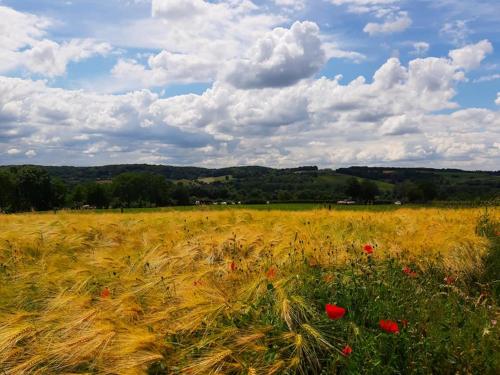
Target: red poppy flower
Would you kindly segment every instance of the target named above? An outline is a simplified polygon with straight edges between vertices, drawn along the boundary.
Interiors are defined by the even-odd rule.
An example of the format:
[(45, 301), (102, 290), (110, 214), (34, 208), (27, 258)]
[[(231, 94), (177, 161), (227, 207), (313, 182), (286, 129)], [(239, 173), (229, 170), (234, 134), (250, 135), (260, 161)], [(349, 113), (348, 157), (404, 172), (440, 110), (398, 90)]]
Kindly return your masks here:
[(365, 244), (363, 247), (363, 251), (367, 254), (372, 254), (374, 250), (373, 246), (370, 244)]
[(352, 352), (352, 348), (348, 345), (347, 345), (343, 348), (342, 353), (342, 355), (346, 357), (348, 357)]
[(413, 271), (408, 267), (405, 267), (403, 270), (403, 272), (407, 275), (411, 277), (416, 277), (417, 275), (417, 273)]
[(101, 292), (101, 298), (108, 298), (110, 295), (110, 291), (106, 286)]
[(277, 272), (276, 268), (272, 266), (273, 267), (270, 267), (266, 274), (267, 278), (271, 280), (275, 278), (277, 273)]
[(231, 271), (235, 271), (237, 268), (236, 264), (233, 260), (230, 264), (230, 267), (229, 267)]
[(444, 280), (446, 283), (446, 284), (450, 285), (454, 284), (455, 280), (455, 278), (451, 276), (446, 276), (444, 279)]
[(391, 320), (380, 320), (379, 324), (381, 329), (388, 333), (396, 334), (399, 333), (399, 327), (397, 323)]
[(323, 278), (325, 282), (329, 283), (333, 281), (333, 276), (329, 274), (328, 274), (323, 277)]
[(409, 324), (408, 320), (404, 319), (400, 321), (402, 322), (401, 323), (403, 327), (403, 328), (407, 328), (408, 326), (408, 322)]
[(326, 303), (325, 310), (330, 320), (336, 320), (341, 318), (345, 315), (346, 311), (346, 309), (335, 305), (327, 304)]

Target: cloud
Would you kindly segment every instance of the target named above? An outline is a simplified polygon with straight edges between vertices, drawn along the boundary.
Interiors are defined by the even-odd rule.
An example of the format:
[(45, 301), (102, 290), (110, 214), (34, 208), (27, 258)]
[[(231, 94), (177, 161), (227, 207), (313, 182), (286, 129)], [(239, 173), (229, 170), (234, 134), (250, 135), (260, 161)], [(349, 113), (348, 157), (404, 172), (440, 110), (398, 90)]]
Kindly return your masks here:
[(274, 3), (278, 6), (291, 8), (295, 10), (302, 10), (305, 8), (306, 4), (306, 0), (274, 0)]
[(159, 87), (174, 83), (211, 82), (217, 74), (217, 65), (212, 61), (196, 56), (172, 53), (167, 51), (163, 51), (156, 55), (150, 56), (146, 67), (135, 60), (127, 59), (120, 59), (116, 65), (112, 68), (112, 76), (122, 82), (124, 81), (132, 87)]
[(50, 40), (45, 39), (34, 44), (31, 49), (22, 52), (20, 56), (23, 65), (31, 72), (50, 77), (60, 76), (65, 74), (67, 65), (71, 62), (78, 62), (96, 55), (106, 56), (111, 50), (111, 46), (106, 43), (98, 43), (89, 39), (80, 40), (74, 39), (67, 43), (59, 44)]
[(155, 17), (159, 17), (167, 19), (172, 19), (177, 21), (184, 18), (193, 18), (208, 12), (211, 5), (203, 0), (152, 0), (152, 15)]
[(158, 103), (158, 96), (148, 91), (140, 91), (122, 95), (101, 95), (80, 91), (71, 91), (47, 87), (46, 82), (26, 80), (15, 78), (0, 77), (0, 115), (3, 111), (2, 108), (18, 106), (15, 117), (12, 113), (10, 122), (0, 123), (0, 150), (8, 145), (16, 144), (19, 149), (23, 148), (32, 151), (24, 155), (29, 157), (51, 155), (61, 160), (62, 155), (76, 162), (86, 155), (121, 155), (126, 152), (135, 157), (139, 154), (150, 155), (159, 144), (164, 149), (170, 147), (189, 148), (203, 147), (215, 141), (208, 133), (191, 133), (165, 123), (151, 112), (153, 104)]
[(18, 51), (34, 44), (44, 36), (47, 28), (51, 25), (51, 21), (46, 18), (24, 13), (18, 12), (8, 7), (0, 5), (0, 30), (3, 30), (0, 34), (0, 72), (5, 72), (13, 69), (17, 67), (19, 63)]
[[(340, 77), (299, 80), (295, 85), (280, 87), (239, 88), (220, 80), (201, 95), (189, 94), (162, 99), (146, 89), (121, 95), (107, 95), (51, 88), (43, 81), (0, 77), (0, 118), (6, 119), (0, 122), (0, 163), (28, 162), (26, 153), (8, 154), (9, 149), (30, 150), (36, 153), (36, 163), (56, 163), (62, 159), (68, 164), (93, 164), (139, 162), (216, 166), (259, 164), (274, 166), (292, 166), (306, 163), (332, 167), (356, 164), (383, 165), (428, 165), (477, 169), (494, 169), (497, 165), (500, 151), (494, 142), (500, 135), (500, 112), (486, 109), (459, 109), (454, 101), (456, 84), (465, 78), (464, 68), (455, 64), (451, 57), (429, 57), (415, 59), (406, 64), (392, 57), (377, 70), (369, 82), (361, 76), (343, 85)], [(450, 114), (435, 114), (448, 109)]]
[(371, 36), (381, 34), (390, 34), (404, 31), (411, 26), (412, 20), (407, 11), (403, 11), (399, 6), (400, 0), (329, 0), (333, 5), (340, 6), (346, 5), (348, 12), (361, 15), (366, 14), (374, 15), (378, 19), (382, 19), (382, 22), (368, 22), (363, 29), (363, 31)]
[(21, 153), (21, 151), (19, 149), (13, 148), (12, 149), (8, 149), (6, 153), (9, 155), (17, 155)]
[(425, 42), (416, 42), (412, 44), (414, 49), (412, 52), (409, 52), (413, 55), (420, 56), (425, 56), (429, 50), (430, 46), (429, 43)]
[(363, 31), (367, 33), (371, 36), (379, 34), (387, 34), (401, 32), (405, 30), (412, 25), (412, 21), (407, 12), (401, 11), (396, 14), (389, 17), (382, 23), (376, 23), (370, 22), (364, 27)]
[(123, 88), (156, 87), (174, 83), (209, 82), (215, 81), (225, 62), (243, 57), (250, 46), (274, 28), (288, 21), (286, 17), (259, 7), (249, 0), (237, 0), (213, 2), (198, 0), (154, 0), (152, 4), (152, 18), (135, 21), (117, 28), (104, 29), (102, 36), (107, 38), (117, 45), (127, 47), (159, 49), (159, 53), (151, 56), (146, 63), (129, 58), (122, 58), (112, 70), (116, 82)]
[(459, 45), (464, 45), (466, 42), (470, 34), (472, 33), (470, 29), (467, 25), (469, 21), (465, 20), (453, 20), (455, 21), (448, 22), (444, 24), (440, 31), (440, 33), (445, 39), (450, 40), (452, 44)]
[(0, 72), (8, 72), (21, 67), (32, 73), (50, 77), (64, 75), (67, 65), (71, 62), (77, 62), (98, 55), (107, 55), (111, 50), (111, 46), (106, 43), (99, 43), (91, 39), (72, 39), (67, 42), (60, 44), (45, 37), (52, 24), (50, 19), (20, 12), (4, 6), (0, 6), (0, 30), (5, 30), (0, 37)]
[(500, 91), (498, 94), (497, 92), (497, 97), (495, 101), (496, 104), (499, 105), (500, 105)]
[(232, 62), (224, 78), (236, 87), (241, 88), (284, 87), (294, 84), (300, 80), (312, 76), (322, 67), (326, 60), (324, 51), (321, 46), (321, 42), (319, 38), (319, 28), (315, 23), (304, 21), (306, 22), (295, 22), (289, 29), (277, 28), (258, 40), (251, 49), (246, 59), (239, 59)]
[(479, 67), (480, 63), (483, 61), (487, 54), (493, 53), (493, 47), (491, 43), (487, 40), (483, 40), (475, 44), (469, 45), (462, 48), (450, 51), (449, 55), (455, 65), (467, 70), (475, 69)]
[(383, 135), (389, 135), (394, 136), (407, 134), (420, 133), (419, 124), (419, 120), (422, 120), (422, 118), (411, 118), (404, 114), (402, 115), (390, 117), (383, 122), (380, 128), (380, 133)]
[[(342, 50), (330, 37), (321, 35), (318, 26), (311, 21), (294, 22), (289, 28), (278, 27), (264, 33), (250, 44), (250, 48), (243, 45), (239, 41), (235, 48), (227, 47), (220, 53), (229, 53), (225, 59), (213, 54), (218, 52), (216, 48), (220, 41), (221, 48), (230, 42), (224, 40), (212, 41), (209, 45), (215, 47), (210, 50), (210, 54), (202, 51), (190, 51), (174, 53), (164, 50), (157, 54), (149, 56), (145, 65), (134, 59), (120, 59), (112, 70), (112, 75), (116, 82), (109, 86), (123, 89), (138, 87), (159, 87), (174, 83), (212, 82), (217, 78), (231, 82), (235, 86), (248, 88), (263, 87), (280, 87), (293, 84), (316, 73), (331, 58), (348, 59), (359, 63), (366, 58), (363, 54), (353, 51)], [(233, 54), (238, 50), (240, 54)]]
[(337, 5), (345, 5), (343, 4), (352, 5), (363, 5), (367, 6), (376, 5), (385, 5), (390, 4), (397, 3), (401, 0), (330, 0), (331, 3)]
[(478, 78), (473, 81), (475, 83), (488, 82), (500, 79), (500, 74), (491, 74), (493, 75), (482, 76)]
[(353, 12), (357, 12), (372, 11), (378, 9), (381, 7), (386, 7), (390, 5), (395, 4), (400, 2), (400, 0), (329, 0), (332, 4), (340, 6), (343, 5), (349, 5), (348, 9)]

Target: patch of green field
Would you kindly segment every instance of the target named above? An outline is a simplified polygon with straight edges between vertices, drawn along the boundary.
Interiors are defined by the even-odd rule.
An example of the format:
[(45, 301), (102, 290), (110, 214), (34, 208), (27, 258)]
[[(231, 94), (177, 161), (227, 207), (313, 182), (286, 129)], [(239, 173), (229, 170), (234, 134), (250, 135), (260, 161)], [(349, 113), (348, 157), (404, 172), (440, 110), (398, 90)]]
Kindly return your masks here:
[(223, 183), (231, 181), (234, 178), (230, 175), (224, 175), (226, 176), (210, 177), (201, 177), (196, 180), (199, 182), (205, 183), (209, 184), (217, 182), (219, 182)]
[[(122, 212), (127, 213), (167, 212), (176, 211), (215, 211), (238, 210), (244, 209), (248, 210), (267, 211), (299, 211), (320, 210), (345, 211), (366, 211), (370, 212), (393, 211), (399, 209), (404, 206), (388, 205), (347, 205), (312, 203), (273, 203), (266, 204), (218, 205), (202, 205), (198, 206), (194, 205), (184, 206), (160, 207), (148, 208), (125, 208)], [(69, 210), (67, 211), (78, 213), (119, 213), (122, 209), (116, 208), (114, 209), (78, 210)], [(426, 206), (420, 205), (406, 205), (405, 208), (421, 208)], [(48, 215), (53, 211), (47, 211)]]

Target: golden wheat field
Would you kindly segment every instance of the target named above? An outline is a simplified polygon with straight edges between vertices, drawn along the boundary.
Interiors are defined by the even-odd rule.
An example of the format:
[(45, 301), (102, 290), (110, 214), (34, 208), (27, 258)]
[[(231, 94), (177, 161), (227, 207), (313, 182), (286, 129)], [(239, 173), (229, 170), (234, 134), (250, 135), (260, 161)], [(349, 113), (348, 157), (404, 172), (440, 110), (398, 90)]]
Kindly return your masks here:
[[(292, 286), (299, 264), (330, 269), (357, 258), (364, 243), (374, 245), (373, 261), (385, 258), (405, 259), (421, 271), (435, 263), (457, 278), (466, 278), (468, 273), (481, 266), (480, 260), (487, 248), (487, 240), (477, 235), (475, 229), (482, 211), (477, 209), (429, 209), (403, 209), (387, 212), (317, 210), (300, 212), (238, 210), (123, 214), (103, 213), (77, 213), (0, 215), (0, 374), (43, 374), (66, 373), (143, 374), (156, 363), (162, 362), (166, 373), (207, 374), (211, 373), (264, 374), (293, 373), (293, 369), (314, 368), (320, 350), (338, 352), (342, 347), (335, 337), (309, 323), (310, 305)], [(269, 328), (263, 323), (241, 323), (255, 304), (272, 287), (276, 316), (282, 319), (285, 329), (278, 335), (268, 336)], [(268, 348), (275, 348), (274, 358), (268, 358)], [(265, 305), (257, 313), (264, 314)], [(497, 222), (500, 215), (492, 213)]]

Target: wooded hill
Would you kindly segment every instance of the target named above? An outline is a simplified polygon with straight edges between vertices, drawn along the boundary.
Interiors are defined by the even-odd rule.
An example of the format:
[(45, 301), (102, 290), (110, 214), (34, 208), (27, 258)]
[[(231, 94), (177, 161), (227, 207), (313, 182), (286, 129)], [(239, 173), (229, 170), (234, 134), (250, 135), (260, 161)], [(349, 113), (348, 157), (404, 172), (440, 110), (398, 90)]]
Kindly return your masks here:
[(206, 202), (234, 201), (246, 203), (279, 202), (333, 202), (343, 199), (351, 199), (360, 202), (390, 202), (396, 200), (411, 202), (426, 202), (434, 200), (469, 201), (494, 199), (500, 197), (500, 171), (466, 171), (455, 169), (355, 167), (336, 169), (320, 169), (314, 166), (282, 169), (254, 166), (211, 169), (195, 167), (181, 167), (158, 165), (135, 164), (131, 165), (113, 165), (96, 167), (12, 166), (0, 167), (0, 208), (6, 211), (16, 211), (30, 209), (48, 209), (52, 207), (78, 207), (85, 205), (100, 207), (142, 207), (185, 204), (192, 204), (197, 201)]

